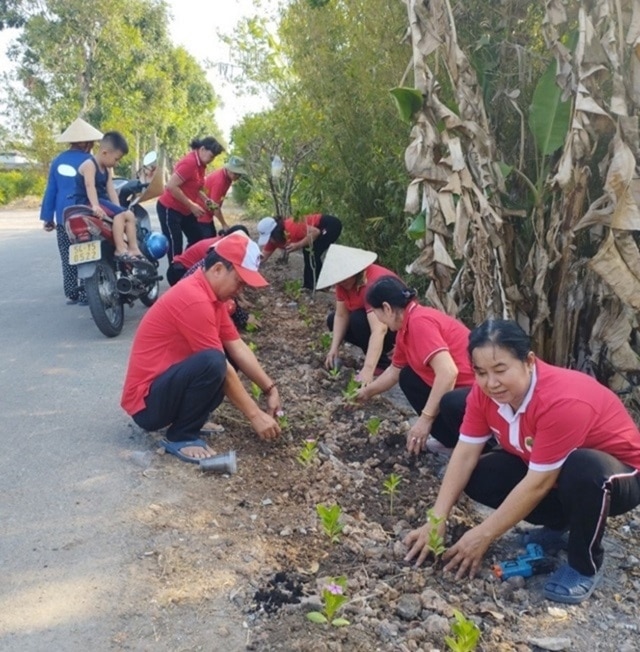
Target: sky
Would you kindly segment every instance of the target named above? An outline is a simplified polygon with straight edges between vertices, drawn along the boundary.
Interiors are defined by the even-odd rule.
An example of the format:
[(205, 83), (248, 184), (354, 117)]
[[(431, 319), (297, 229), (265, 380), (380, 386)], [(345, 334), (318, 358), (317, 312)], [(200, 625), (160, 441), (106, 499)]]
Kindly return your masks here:
[[(259, 11), (259, 4), (254, 0), (220, 0), (208, 3), (201, 0), (166, 0), (173, 18), (168, 28), (175, 45), (181, 45), (204, 66), (206, 61), (214, 63), (230, 63), (230, 50), (217, 36), (218, 32), (229, 34), (241, 19), (253, 16)], [(258, 111), (266, 106), (266, 100), (258, 98), (239, 98), (232, 83), (225, 79), (214, 65), (208, 72), (207, 77), (224, 105), (216, 112), (216, 120), (225, 139), (229, 140), (231, 127), (238, 123), (246, 113)]]
[[(206, 62), (217, 63), (230, 63), (230, 49), (218, 38), (217, 33), (230, 34), (241, 19), (255, 15), (260, 9), (260, 3), (255, 0), (216, 0), (216, 2), (206, 2), (202, 0), (166, 0), (172, 19), (168, 27), (174, 44), (183, 46), (206, 69)], [(216, 121), (222, 132), (223, 137), (229, 142), (231, 128), (247, 113), (259, 111), (267, 105), (266, 100), (258, 98), (240, 99), (231, 82), (225, 80), (215, 65), (207, 71), (207, 76), (222, 104), (216, 113)], [(7, 47), (16, 34), (16, 30), (0, 31), (0, 70), (6, 70), (9, 64), (5, 54)]]

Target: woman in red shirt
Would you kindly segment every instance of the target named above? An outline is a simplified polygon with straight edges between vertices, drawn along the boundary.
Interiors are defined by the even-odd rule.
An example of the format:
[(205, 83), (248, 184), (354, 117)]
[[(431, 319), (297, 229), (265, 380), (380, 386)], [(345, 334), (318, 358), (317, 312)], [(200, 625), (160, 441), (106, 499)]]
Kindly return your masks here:
[(467, 352), (469, 329), (459, 321), (433, 308), (422, 306), (416, 301), (416, 291), (407, 287), (398, 277), (384, 276), (371, 285), (366, 294), (366, 300), (380, 322), (397, 334), (391, 364), (374, 382), (358, 390), (357, 400), (364, 401), (389, 389), (399, 382), (400, 387), (419, 417), (407, 434), (407, 451), (418, 454), (427, 448), (435, 452), (448, 452), (456, 445), (464, 412), (466, 398), (473, 384), (474, 376)]
[(331, 245), (337, 241), (342, 231), (342, 223), (338, 218), (331, 215), (313, 214), (303, 217), (301, 221), (295, 221), (291, 218), (284, 219), (280, 217), (264, 217), (258, 224), (258, 243), (263, 249), (263, 262), (267, 260), (276, 249), (284, 249), (288, 252), (302, 250), (304, 259), (303, 287), (310, 290), (315, 289), (315, 281), (319, 278), (323, 264), (322, 257)]
[(377, 258), (376, 253), (360, 249), (333, 244), (329, 247), (317, 285), (317, 290), (335, 285), (336, 303), (335, 310), (328, 315), (327, 324), (332, 334), (332, 342), (324, 363), (327, 368), (334, 368), (337, 364), (340, 345), (345, 340), (361, 349), (366, 354), (363, 366), (356, 378), (365, 385), (373, 381), (374, 376), (380, 373), (390, 365), (388, 354), (394, 346), (395, 335), (378, 319), (366, 300), (366, 291), (380, 277), (389, 275), (396, 276), (393, 272), (374, 263)]
[(201, 204), (203, 198), (200, 194), (204, 185), (206, 166), (217, 156), (225, 150), (213, 136), (191, 141), (191, 152), (178, 161), (169, 180), (157, 202), (157, 211), (162, 231), (169, 241), (169, 249), (167, 254), (170, 264), (174, 256), (183, 252), (183, 232), (187, 237), (189, 246), (203, 238), (197, 220), (205, 211)]
[[(468, 347), (477, 381), (469, 394), (459, 439), (448, 466), (432, 513), (443, 521), (438, 527), (443, 537), (447, 519), (462, 490), (473, 499), (496, 510), (479, 525), (468, 531), (444, 553), (445, 571), (456, 571), (458, 580), (468, 573), (473, 578), (490, 543), (522, 520), (544, 527), (531, 530), (528, 539), (550, 549), (550, 544), (567, 545), (569, 560), (550, 576), (543, 588), (546, 599), (576, 605), (590, 596), (600, 580), (604, 553), (602, 543), (607, 516), (623, 514), (640, 504), (640, 433), (618, 396), (585, 373), (556, 367), (538, 360), (530, 349), (530, 339), (514, 321), (488, 320), (472, 331)], [(406, 560), (416, 559), (419, 564), (426, 558), (430, 524), (409, 533), (404, 542), (410, 547)], [(482, 455), (483, 445), (492, 435), (496, 437), (501, 448)]]

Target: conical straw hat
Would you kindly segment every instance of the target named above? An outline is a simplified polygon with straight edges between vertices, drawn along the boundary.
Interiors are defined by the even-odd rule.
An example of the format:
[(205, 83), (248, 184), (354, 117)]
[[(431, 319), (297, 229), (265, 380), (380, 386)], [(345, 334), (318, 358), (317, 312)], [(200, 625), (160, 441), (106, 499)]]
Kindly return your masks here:
[(90, 142), (100, 140), (103, 136), (103, 134), (81, 118), (77, 118), (62, 134), (55, 139), (57, 143), (71, 143)]
[(317, 289), (322, 289), (339, 283), (363, 271), (377, 259), (377, 253), (361, 249), (335, 244), (331, 244), (327, 252), (316, 286)]

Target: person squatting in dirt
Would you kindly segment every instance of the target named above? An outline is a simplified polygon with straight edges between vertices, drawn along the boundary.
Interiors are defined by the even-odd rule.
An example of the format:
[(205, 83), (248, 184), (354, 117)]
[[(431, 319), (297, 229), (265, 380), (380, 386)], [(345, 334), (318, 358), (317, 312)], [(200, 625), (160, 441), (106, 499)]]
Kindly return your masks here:
[(97, 153), (81, 164), (78, 170), (74, 200), (76, 204), (88, 204), (96, 216), (102, 220), (112, 224), (112, 232), (114, 241), (116, 258), (129, 261), (145, 259), (138, 246), (136, 230), (136, 219), (134, 213), (121, 206), (113, 182), (112, 171), (121, 158), (128, 153), (128, 144), (120, 132), (112, 131), (105, 134), (99, 144)]
[(157, 200), (157, 212), (162, 231), (169, 241), (168, 259), (170, 263), (176, 255), (182, 254), (183, 248), (183, 232), (187, 239), (187, 244), (192, 245), (204, 237), (197, 220), (206, 213), (202, 205), (203, 198), (201, 193), (205, 180), (206, 167), (220, 154), (224, 152), (224, 148), (215, 138), (208, 136), (201, 139), (195, 139), (190, 143), (191, 151), (177, 162), (163, 192)]
[(262, 248), (262, 259), (264, 263), (278, 248), (290, 252), (302, 250), (304, 259), (303, 288), (314, 291), (323, 266), (323, 256), (330, 246), (338, 240), (342, 230), (342, 222), (336, 217), (331, 215), (317, 214), (312, 214), (303, 217), (300, 221), (296, 221), (292, 218), (272, 217), (266, 217), (259, 221), (257, 228), (259, 234), (258, 243)]
[[(201, 438), (201, 431), (211, 412), (217, 408), (225, 397), (245, 415), (259, 438), (267, 441), (277, 439), (281, 431), (274, 414), (282, 409), (276, 385), (241, 338), (228, 313), (226, 301), (237, 294), (244, 286), (264, 287), (268, 284), (259, 272), (260, 254), (259, 247), (242, 233), (234, 233), (221, 239), (207, 256), (204, 268), (170, 288), (144, 315), (134, 337), (120, 405), (142, 429), (153, 431), (169, 426), (162, 444), (166, 451), (184, 461), (197, 463), (201, 459), (210, 457), (215, 453)], [(233, 365), (261, 388), (268, 403), (264, 412), (246, 391)]]
[[(527, 541), (543, 545), (567, 545), (568, 562), (558, 568), (544, 584), (544, 596), (549, 600), (576, 605), (589, 597), (601, 579), (604, 554), (602, 543), (607, 517), (623, 514), (640, 504), (640, 432), (617, 395), (583, 372), (556, 367), (537, 359), (530, 347), (530, 338), (513, 320), (487, 320), (471, 331), (468, 348), (476, 381), (468, 397), (458, 443), (453, 452), (432, 511), (442, 522), (436, 526), (444, 538), (447, 517), (463, 491), (472, 499), (496, 510), (480, 524), (468, 531), (444, 553), (445, 571), (455, 572), (457, 578), (475, 575), (490, 544), (522, 520), (544, 527), (531, 530)], [(431, 522), (407, 534), (405, 542), (409, 549), (405, 559), (421, 564), (427, 556)], [(483, 445), (494, 435), (501, 447), (483, 454)]]
[[(193, 274), (198, 270), (204, 268), (206, 256), (210, 249), (223, 237), (232, 233), (241, 232), (249, 237), (248, 229), (244, 225), (236, 224), (226, 230), (221, 230), (218, 236), (202, 240), (189, 247), (181, 254), (175, 257), (167, 271), (167, 280), (171, 286), (175, 285), (178, 281)], [(234, 323), (239, 330), (244, 330), (249, 323), (259, 325), (249, 311), (250, 305), (244, 296), (243, 292), (239, 292), (237, 296), (230, 299), (226, 303), (230, 315)]]
[(367, 291), (365, 299), (379, 321), (397, 335), (391, 363), (383, 373), (371, 383), (359, 389), (355, 400), (365, 401), (389, 389), (399, 382), (400, 387), (419, 417), (407, 434), (407, 451), (418, 454), (426, 448), (435, 452), (450, 452), (457, 442), (465, 407), (466, 398), (475, 380), (467, 352), (469, 329), (458, 320), (430, 307), (421, 306), (416, 299), (416, 291), (407, 287), (398, 277), (384, 276), (373, 283)]
[(205, 212), (197, 218), (202, 237), (207, 239), (216, 235), (215, 219), (219, 220), (224, 230), (228, 232), (229, 228), (222, 211), (222, 206), (227, 193), (232, 184), (247, 174), (244, 160), (235, 156), (230, 156), (221, 168), (213, 171), (205, 177), (203, 189), (201, 195), (204, 204)]
[(331, 346), (325, 360), (325, 367), (331, 369), (337, 365), (341, 343), (346, 341), (360, 348), (365, 354), (364, 364), (355, 378), (364, 385), (369, 384), (389, 366), (390, 362), (388, 355), (394, 346), (395, 334), (391, 331), (379, 320), (366, 299), (366, 294), (370, 286), (381, 276), (397, 276), (385, 267), (373, 264), (377, 258), (377, 253), (342, 245), (332, 244), (328, 250), (321, 273), (318, 279), (317, 290), (335, 286), (336, 308), (330, 312), (327, 319), (327, 325), (332, 334)]
[(77, 118), (55, 141), (59, 143), (69, 143), (69, 148), (55, 157), (51, 163), (46, 187), (41, 206), (40, 219), (44, 222), (43, 229), (49, 232), (55, 229), (58, 248), (61, 261), (64, 293), (69, 305), (75, 304), (88, 305), (83, 285), (78, 281), (77, 266), (69, 264), (69, 255), (70, 241), (64, 225), (64, 209), (73, 204), (79, 167), (89, 158), (95, 141), (102, 138), (103, 134), (81, 118)]

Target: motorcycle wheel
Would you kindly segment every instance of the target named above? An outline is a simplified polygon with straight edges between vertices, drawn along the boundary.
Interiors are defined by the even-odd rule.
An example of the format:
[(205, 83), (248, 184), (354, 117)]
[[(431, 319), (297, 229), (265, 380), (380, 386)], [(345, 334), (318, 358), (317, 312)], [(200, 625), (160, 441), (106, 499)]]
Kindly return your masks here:
[(147, 307), (151, 307), (157, 300), (159, 296), (159, 282), (156, 282), (147, 293), (140, 295), (140, 301)]
[(85, 288), (92, 317), (99, 330), (107, 337), (115, 337), (121, 333), (124, 321), (124, 308), (116, 287), (116, 277), (113, 269), (107, 262), (101, 260), (96, 263), (96, 269), (93, 275), (85, 280)]

